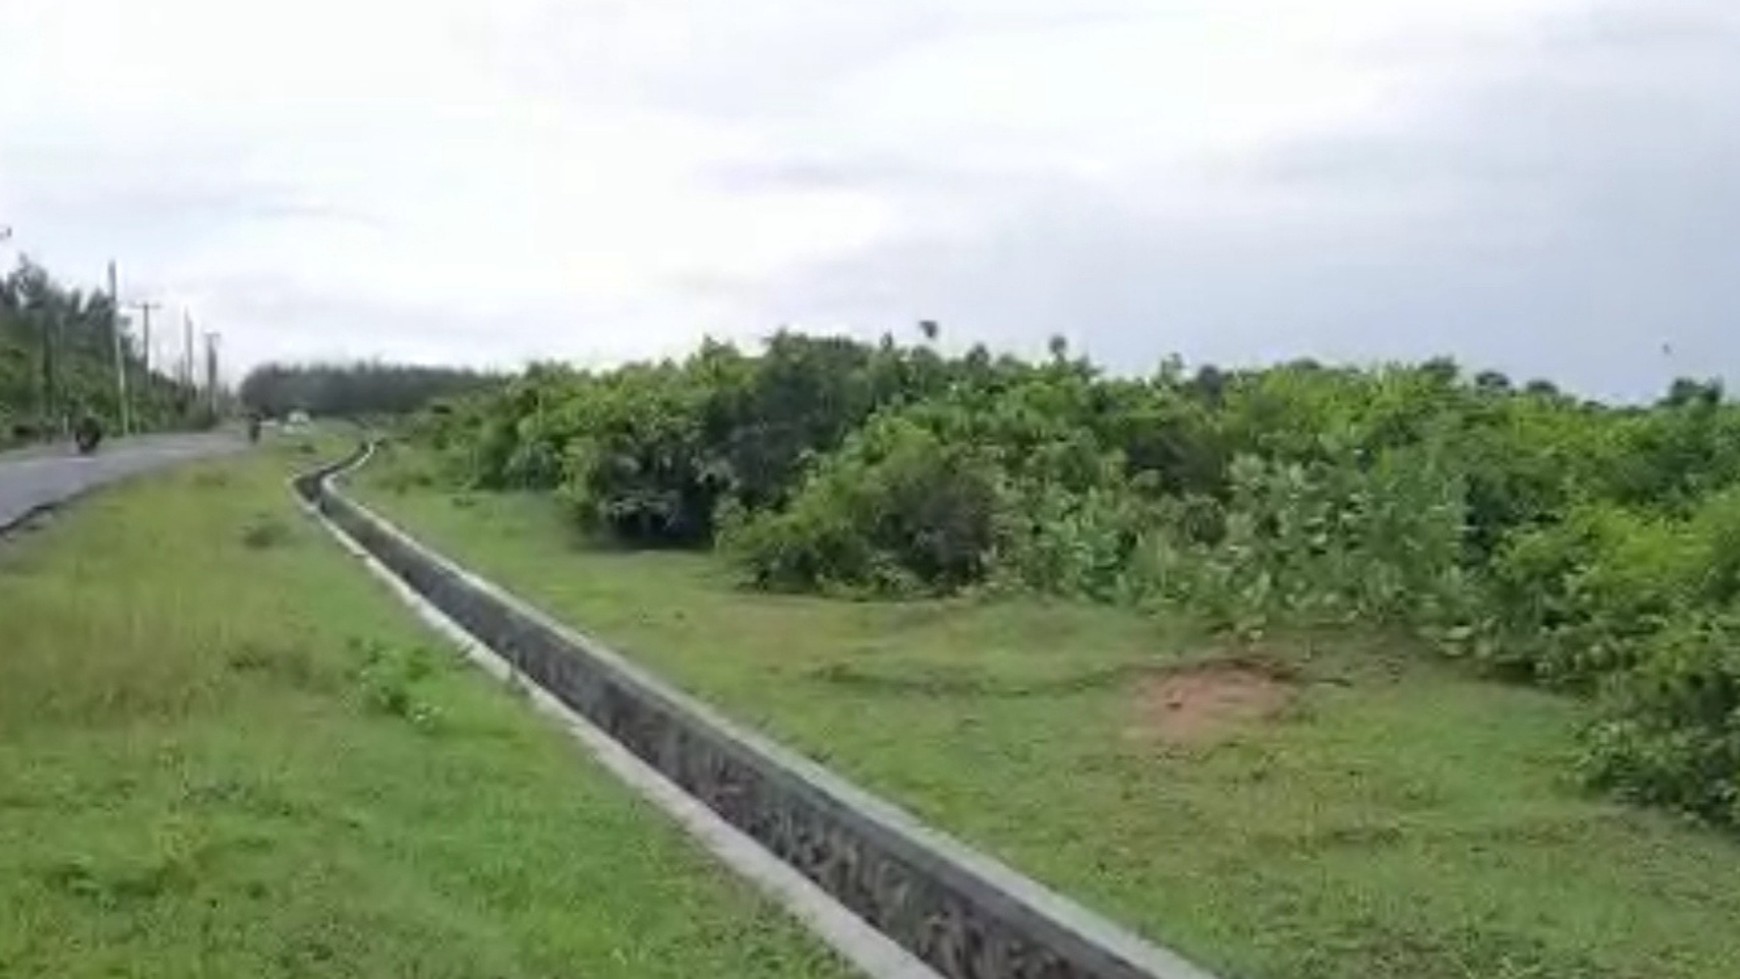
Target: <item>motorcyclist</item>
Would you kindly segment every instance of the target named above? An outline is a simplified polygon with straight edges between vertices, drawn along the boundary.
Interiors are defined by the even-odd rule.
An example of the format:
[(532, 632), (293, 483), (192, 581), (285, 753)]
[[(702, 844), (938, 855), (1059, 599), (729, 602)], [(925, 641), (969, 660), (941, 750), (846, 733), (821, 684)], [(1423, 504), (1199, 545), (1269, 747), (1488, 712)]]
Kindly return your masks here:
[(103, 429), (100, 421), (93, 412), (83, 411), (79, 416), (73, 427), (74, 441), (80, 453), (87, 454), (94, 452), (103, 438)]

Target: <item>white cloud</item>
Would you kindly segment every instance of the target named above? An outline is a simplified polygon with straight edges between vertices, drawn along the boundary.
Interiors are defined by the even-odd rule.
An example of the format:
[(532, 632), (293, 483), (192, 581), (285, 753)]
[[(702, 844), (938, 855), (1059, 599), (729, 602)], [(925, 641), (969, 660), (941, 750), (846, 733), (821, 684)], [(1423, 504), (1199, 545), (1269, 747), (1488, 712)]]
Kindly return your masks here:
[[(107, 255), (121, 258), (131, 290), (194, 303), (238, 358), (383, 354), (497, 363), (537, 355), (609, 358), (680, 351), (703, 333), (750, 336), (785, 320), (881, 327), (944, 305), (986, 339), (1031, 341), (1042, 319), (1096, 307), (1107, 349), (1136, 360), (1166, 352), (1139, 284), (1171, 274), (1154, 263), (1185, 256), (1209, 280), (1231, 267), (1312, 281), (1300, 268), (1359, 267), (1372, 277), (1363, 290), (1335, 284), (1304, 305), (1316, 321), (1251, 328), (1238, 298), (1200, 289), (1191, 307), (1204, 355), (1248, 357), (1313, 345), (1352, 356), (1389, 350), (1321, 325), (1404, 307), (1422, 272), (1373, 261), (1409, 224), (1435, 220), (1474, 243), (1555, 241), (1592, 214), (1607, 172), (1552, 155), (1550, 133), (1506, 131), (1491, 94), (1551, 100), (1566, 91), (1654, 93), (1665, 108), (1658, 129), (1696, 123), (1700, 95), (1725, 94), (1736, 17), (1712, 1), (1674, 6), (1572, 0), (1137, 2), (1133, 0), (889, 0), (880, 4), (675, 0), (311, 0), (239, 4), (214, 0), (3, 0), (0, 20), (0, 220), (18, 228), (15, 243), (68, 273), (94, 277)], [(1607, 140), (1586, 120), (1569, 122), (1579, 139), (1647, 181), (1711, 146), (1656, 133), (1649, 147)], [(1539, 188), (1494, 212), (1490, 186), (1503, 178)], [(1025, 297), (1020, 311), (1004, 310), (997, 289)], [(1577, 374), (1574, 359), (1532, 370)]]

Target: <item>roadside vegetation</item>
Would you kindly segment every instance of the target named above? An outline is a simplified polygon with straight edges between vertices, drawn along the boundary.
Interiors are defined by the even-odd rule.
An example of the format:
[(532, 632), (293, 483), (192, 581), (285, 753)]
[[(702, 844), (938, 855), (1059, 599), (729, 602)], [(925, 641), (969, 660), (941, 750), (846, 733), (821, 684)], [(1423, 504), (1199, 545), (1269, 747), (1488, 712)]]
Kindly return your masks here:
[(1030, 596), (853, 601), (745, 590), (731, 564), (710, 553), (601, 547), (574, 532), (567, 510), (546, 494), (453, 492), (414, 485), (420, 456), (401, 447), (355, 480), (360, 497), (438, 548), (796, 748), (1096, 909), (1237, 979), (1731, 979), (1740, 897), (1740, 843), (1681, 819), (1593, 797), (1568, 772), (1592, 709), (1580, 699), (1481, 678), (1465, 666), (1441, 661), (1405, 635), (1285, 630), (1251, 642), (1125, 609)]
[(374, 362), (346, 363), (266, 363), (251, 370), (238, 387), (238, 398), (249, 408), (270, 417), (283, 418), (298, 410), (319, 417), (367, 418), (409, 414), (439, 400), (482, 389), (500, 381), (498, 376), (466, 369)]
[[(41, 267), (26, 260), (0, 279), (0, 449), (59, 432), (64, 421), (85, 410), (98, 415), (111, 432), (118, 430), (118, 397), (111, 301), (107, 295), (60, 282)], [(143, 355), (130, 336), (123, 338), (122, 350), (129, 381), (131, 418), (137, 430), (208, 427), (212, 421), (192, 386), (146, 368)]]
[(1051, 361), (1034, 365), (976, 350), (950, 359), (931, 348), (779, 335), (756, 357), (711, 342), (687, 361), (588, 373), (549, 367), (429, 416), (422, 435), (441, 461), (427, 477), (455, 487), (552, 491), (582, 531), (630, 547), (718, 547), (752, 586), (771, 591), (907, 598), (989, 590), (1053, 596), (1190, 619), (1227, 634), (1256, 637), (1283, 625), (1402, 631), (1494, 675), (1600, 699), (1602, 720), (1589, 726), (1573, 769), (1592, 786), (1730, 824), (1740, 815), (1740, 466), (1740, 411), (1715, 384), (1681, 380), (1653, 407), (1614, 407), (1580, 401), (1538, 381), (1519, 389), (1496, 373), (1467, 377), (1450, 361), (1366, 370), (1302, 363), (1251, 372), (1186, 371), (1175, 361), (1147, 380), (1109, 378), (1056, 343)]
[(240, 460), (208, 464), (94, 495), (41, 528), (0, 542), (0, 973), (9, 977), (152, 976), (842, 976), (847, 973), (784, 916), (713, 864), (650, 807), (640, 804), (502, 686), (463, 666), (292, 506), (284, 477), (318, 458), (284, 445)]
[(1237, 976), (1730, 976), (1733, 950), (1722, 923), (1740, 914), (1740, 848), (1723, 825), (1740, 819), (1740, 663), (1727, 639), (1740, 622), (1740, 413), (1716, 385), (1683, 380), (1652, 406), (1607, 406), (1443, 361), (1364, 370), (1299, 363), (1246, 372), (1168, 365), (1148, 379), (1109, 378), (1059, 344), (1040, 364), (970, 351), (782, 335), (754, 355), (711, 342), (688, 360), (588, 373), (550, 365), (423, 415), (405, 445), (362, 481), (372, 499), (453, 554), (654, 664), (692, 688), (1044, 878)]

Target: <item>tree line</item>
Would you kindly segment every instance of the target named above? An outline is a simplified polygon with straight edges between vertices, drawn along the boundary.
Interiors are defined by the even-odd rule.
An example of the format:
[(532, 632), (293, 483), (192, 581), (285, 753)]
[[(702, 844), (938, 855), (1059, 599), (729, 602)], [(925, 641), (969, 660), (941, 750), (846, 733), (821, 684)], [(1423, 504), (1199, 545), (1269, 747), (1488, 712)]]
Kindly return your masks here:
[(468, 369), (365, 362), (354, 363), (312, 364), (267, 363), (249, 372), (238, 390), (243, 405), (268, 416), (281, 417), (295, 410), (317, 415), (350, 417), (409, 414), (438, 400), (475, 391), (497, 380), (493, 375)]
[(472, 488), (551, 491), (584, 530), (633, 546), (718, 548), (756, 588), (895, 597), (973, 591), (1044, 593), (1191, 618), (1242, 636), (1312, 623), (1413, 632), (1433, 649), (1489, 672), (1597, 699), (1601, 718), (1586, 730), (1578, 774), (1624, 796), (1740, 823), (1740, 410), (1715, 382), (1680, 380), (1653, 406), (1615, 406), (1579, 400), (1542, 381), (1517, 386), (1497, 372), (1469, 375), (1451, 360), (1359, 368), (1299, 362), (1255, 370), (1188, 369), (1174, 358), (1149, 378), (1112, 377), (1055, 342), (1050, 358), (1032, 363), (978, 348), (950, 357), (932, 345), (779, 334), (757, 353), (710, 341), (687, 359), (593, 371), (545, 364), (423, 415), (415, 431), (441, 462), (430, 478)]
[[(117, 380), (114, 306), (108, 294), (65, 284), (28, 259), (24, 259), (0, 280), (0, 444), (63, 433), (72, 420), (84, 413), (95, 414), (111, 432), (119, 428), (121, 404)], [(199, 398), (189, 385), (147, 369), (142, 351), (123, 329), (120, 348), (129, 389), (128, 410), (135, 429), (150, 430), (204, 422)]]

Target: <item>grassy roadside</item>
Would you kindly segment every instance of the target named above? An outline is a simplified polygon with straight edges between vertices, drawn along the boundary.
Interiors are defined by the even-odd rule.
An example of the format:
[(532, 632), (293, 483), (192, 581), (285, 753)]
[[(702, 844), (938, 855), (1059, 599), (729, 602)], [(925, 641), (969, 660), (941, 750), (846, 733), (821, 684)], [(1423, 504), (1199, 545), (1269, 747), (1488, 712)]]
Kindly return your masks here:
[(1298, 675), (1284, 714), (1197, 744), (1160, 742), (1150, 732), (1154, 670), (1214, 651), (1193, 635), (1115, 611), (1038, 603), (853, 603), (741, 593), (712, 558), (690, 554), (598, 552), (576, 547), (547, 498), (447, 495), (394, 480), (391, 461), (361, 478), (360, 494), (449, 554), (606, 639), (708, 699), (1060, 888), (1231, 975), (1256, 979), (1466, 979), (1732, 979), (1735, 967), (1733, 922), (1740, 919), (1740, 844), (1668, 818), (1592, 800), (1560, 781), (1581, 707), (1566, 699), (1474, 679), (1368, 641), (1276, 643), (1264, 653)]
[(843, 976), (847, 972), (777, 910), (723, 872), (499, 686), (458, 664), (290, 504), (283, 477), (312, 458), (277, 449), (238, 460), (206, 464), (95, 495), (44, 529), (0, 544), (0, 976)]

